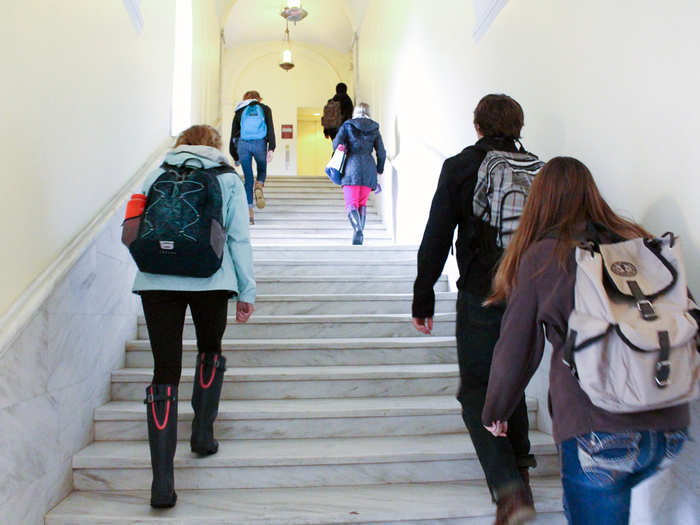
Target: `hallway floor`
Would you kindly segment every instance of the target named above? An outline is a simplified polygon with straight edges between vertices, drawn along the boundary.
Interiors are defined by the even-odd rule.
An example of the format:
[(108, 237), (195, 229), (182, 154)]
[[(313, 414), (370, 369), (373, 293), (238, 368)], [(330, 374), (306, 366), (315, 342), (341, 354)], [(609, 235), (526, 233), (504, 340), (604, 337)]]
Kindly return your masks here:
[[(405, 524), (484, 525), (493, 523), (495, 511), (454, 396), (459, 379), (454, 338), (455, 298), (444, 275), (437, 284), (436, 336), (420, 336), (411, 326), (409, 315), (416, 256), (415, 246), (394, 246), (375, 209), (369, 206), (365, 246), (350, 246), (352, 231), (345, 217), (341, 191), (324, 178), (271, 176), (266, 185), (267, 208), (256, 211), (256, 223), (252, 228), (258, 295), (255, 314), (247, 325), (236, 325), (232, 317), (223, 340), (228, 363), (216, 431), (221, 446), (218, 455), (200, 459), (189, 452), (190, 402), (196, 346), (190, 317), (185, 325), (184, 366), (180, 394), (179, 444), (174, 466), (178, 503), (174, 509), (156, 512), (148, 504), (151, 475), (142, 397), (153, 368), (144, 319), (139, 319), (138, 338), (127, 344), (125, 368), (112, 372), (111, 401), (94, 412), (94, 441), (73, 458), (74, 492), (47, 515), (46, 525), (171, 523), (176, 524)], [(533, 482), (538, 515), (537, 524), (563, 524), (557, 454), (550, 436), (533, 430), (531, 438), (539, 463)], [(540, 407), (528, 400), (532, 421)]]

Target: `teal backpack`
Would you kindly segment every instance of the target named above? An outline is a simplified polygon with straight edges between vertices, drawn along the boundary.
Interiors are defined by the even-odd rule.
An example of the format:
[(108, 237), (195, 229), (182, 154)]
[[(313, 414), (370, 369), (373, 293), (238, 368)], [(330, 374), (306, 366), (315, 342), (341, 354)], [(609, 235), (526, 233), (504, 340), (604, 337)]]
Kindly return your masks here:
[(250, 103), (243, 111), (241, 118), (241, 133), (240, 138), (243, 140), (257, 140), (265, 138), (267, 135), (267, 128), (263, 106), (257, 103)]

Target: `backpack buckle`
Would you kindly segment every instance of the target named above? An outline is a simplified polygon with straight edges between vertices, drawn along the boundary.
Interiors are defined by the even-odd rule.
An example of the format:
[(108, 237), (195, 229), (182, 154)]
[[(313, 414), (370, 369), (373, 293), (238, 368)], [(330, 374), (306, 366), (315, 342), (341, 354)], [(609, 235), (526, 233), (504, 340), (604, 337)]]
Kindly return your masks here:
[(653, 307), (652, 303), (649, 300), (645, 299), (636, 302), (637, 309), (641, 312), (643, 320), (650, 321), (657, 319), (658, 317)]
[(659, 388), (663, 388), (667, 386), (671, 383), (670, 378), (670, 360), (663, 360), (656, 363), (656, 372), (655, 379), (657, 384)]

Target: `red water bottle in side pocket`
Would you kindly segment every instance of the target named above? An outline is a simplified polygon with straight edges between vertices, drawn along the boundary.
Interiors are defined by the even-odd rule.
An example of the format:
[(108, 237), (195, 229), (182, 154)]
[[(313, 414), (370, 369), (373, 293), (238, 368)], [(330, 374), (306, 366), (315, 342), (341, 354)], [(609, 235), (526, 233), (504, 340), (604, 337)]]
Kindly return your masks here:
[(137, 238), (142, 218), (146, 204), (146, 195), (142, 194), (133, 194), (127, 204), (126, 209), (125, 218), (122, 227), (122, 243), (129, 247), (132, 242)]

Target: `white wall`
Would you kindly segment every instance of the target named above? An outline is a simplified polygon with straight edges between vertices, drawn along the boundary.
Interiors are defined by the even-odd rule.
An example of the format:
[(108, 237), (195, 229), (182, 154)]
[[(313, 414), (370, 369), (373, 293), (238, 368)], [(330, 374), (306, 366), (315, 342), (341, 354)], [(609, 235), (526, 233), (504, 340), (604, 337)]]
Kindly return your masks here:
[(121, 0), (54, 2), (25, 0), (4, 3), (4, 29), (0, 34), (0, 47), (3, 51), (2, 115), (3, 168), (0, 173), (5, 201), (0, 209), (0, 222), (6, 225), (2, 251), (12, 256), (0, 259), (0, 314), (6, 311), (10, 305), (68, 242), (86, 225), (168, 135), (171, 89), (174, 3), (167, 0), (141, 2), (144, 20), (144, 34), (136, 34)]
[[(579, 157), (592, 170), (605, 196), (616, 209), (640, 221), (657, 233), (673, 230), (681, 235), (689, 260), (697, 260), (700, 248), (700, 230), (692, 226), (700, 221), (700, 208), (694, 202), (700, 186), (695, 173), (700, 157), (696, 143), (700, 124), (700, 106), (692, 99), (700, 90), (700, 70), (695, 67), (700, 40), (696, 22), (700, 17), (700, 4), (693, 0), (664, 3), (653, 0), (626, 1), (522, 0), (508, 4), (479, 44), (472, 43), (473, 14), (471, 2), (445, 1), (438, 10), (428, 2), (391, 0), (371, 3), (360, 34), (358, 99), (366, 100), (378, 109), (384, 137), (390, 152), (395, 153), (397, 133), (400, 137), (400, 153), (397, 160), (399, 241), (419, 241), (430, 204), (425, 192), (434, 190), (442, 160), (475, 141), (471, 115), (479, 97), (490, 92), (505, 92), (515, 97), (525, 108), (524, 145), (544, 158), (565, 154)], [(690, 266), (692, 288), (700, 290), (700, 271)]]
[[(271, 107), (275, 126), (277, 146), (273, 160), (268, 166), (268, 173), (283, 175), (297, 175), (296, 149), (297, 129), (297, 107), (322, 107), (335, 93), (335, 85), (341, 81), (347, 83), (352, 97), (351, 53), (343, 53), (322, 46), (294, 43), (292, 48), (295, 67), (287, 73), (278, 66), (281, 58), (282, 42), (268, 42), (264, 43), (240, 45), (227, 49), (224, 54), (222, 101), (222, 122), (225, 144), (228, 145), (235, 105), (241, 100), (244, 93), (249, 90), (260, 91), (264, 103)], [(294, 128), (294, 140), (280, 139), (281, 124), (292, 124)], [(285, 162), (285, 149), (289, 145), (289, 163)]]
[(193, 5), (193, 54), (192, 111), (192, 124), (205, 123), (214, 124), (220, 119), (220, 77), (221, 39), (220, 34), (221, 28), (215, 0), (194, 0)]

